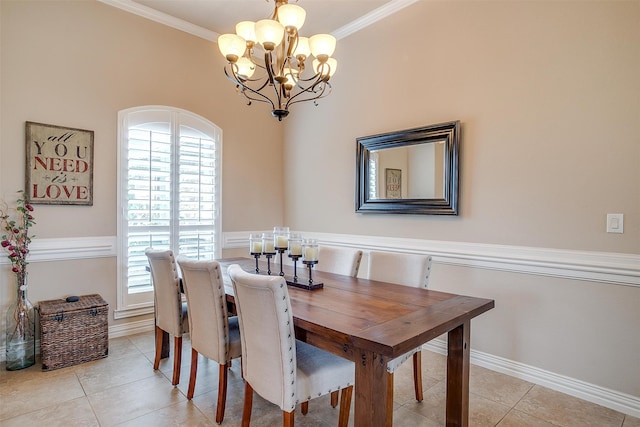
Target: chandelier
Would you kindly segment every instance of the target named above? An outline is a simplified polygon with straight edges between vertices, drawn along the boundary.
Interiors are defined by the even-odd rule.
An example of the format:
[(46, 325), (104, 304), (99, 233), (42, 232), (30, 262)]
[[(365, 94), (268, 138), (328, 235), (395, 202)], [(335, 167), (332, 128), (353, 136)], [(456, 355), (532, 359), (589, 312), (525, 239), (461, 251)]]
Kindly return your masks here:
[[(331, 92), (330, 78), (335, 73), (337, 61), (331, 57), (335, 49), (336, 38), (328, 34), (318, 34), (308, 38), (300, 36), (298, 32), (305, 22), (306, 12), (301, 6), (288, 4), (288, 0), (275, 0), (275, 9), (271, 18), (255, 22), (243, 21), (236, 24), (236, 34), (224, 34), (218, 37), (219, 50), (229, 63), (225, 67), (225, 74), (236, 86), (237, 91), (247, 98), (249, 106), (253, 101), (271, 104), (272, 115), (280, 121), (289, 114), (289, 107), (295, 103), (313, 101), (317, 106), (317, 100), (326, 96)], [(311, 70), (306, 69), (305, 62), (312, 54), (315, 59), (311, 63)]]

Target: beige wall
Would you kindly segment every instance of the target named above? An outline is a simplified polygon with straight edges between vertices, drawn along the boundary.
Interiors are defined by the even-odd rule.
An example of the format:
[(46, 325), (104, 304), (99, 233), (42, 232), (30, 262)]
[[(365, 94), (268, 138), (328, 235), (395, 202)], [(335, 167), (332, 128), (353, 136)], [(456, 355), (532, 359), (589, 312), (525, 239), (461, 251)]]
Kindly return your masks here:
[[(420, 1), (384, 20), (339, 41), (333, 93), (316, 107), (306, 105), (293, 113), (287, 123), (284, 152), (289, 178), (285, 180), (285, 220), (293, 229), (367, 236), (373, 247), (376, 236), (628, 254), (640, 253), (640, 2), (578, 2)], [(472, 322), (472, 349), (636, 396), (640, 396), (640, 333), (640, 288), (447, 265), (435, 262), (430, 283), (431, 288), (496, 299), (496, 308)], [(356, 137), (460, 119), (462, 126), (459, 216), (455, 217), (355, 214), (354, 209)], [(605, 233), (606, 213), (624, 213), (624, 234)], [(305, 178), (315, 177), (311, 192)]]
[[(420, 1), (384, 20), (339, 41), (336, 56), (339, 61), (332, 94), (317, 106), (307, 105), (296, 110), (287, 121), (285, 155), (292, 176), (316, 176), (312, 192), (306, 187), (307, 180), (286, 179), (286, 222), (293, 228), (354, 234), (379, 234), (391, 236), (640, 254), (640, 53), (639, 2), (578, 2)], [(444, 122), (459, 119), (462, 125), (459, 217), (362, 215), (354, 212), (356, 137)], [(624, 213), (624, 234), (605, 234), (606, 213)], [(329, 211), (320, 208), (327, 205), (334, 207)]]
[[(117, 111), (141, 105), (168, 105), (189, 110), (208, 119), (223, 129), (223, 230), (246, 230), (267, 228), (282, 221), (283, 198), (282, 173), (282, 126), (257, 106), (247, 107), (222, 72), (224, 64), (215, 44), (95, 1), (21, 1), (1, 0), (0, 5), (1, 20), (0, 71), (0, 198), (12, 199), (15, 191), (24, 188), (25, 120), (93, 130), (95, 134), (94, 203), (93, 207), (36, 205), (35, 216), (37, 224), (33, 229), (38, 238), (55, 238), (116, 235), (116, 195)], [(111, 307), (115, 309), (115, 259), (46, 263), (30, 266), (30, 296), (33, 301), (79, 293), (90, 288), (106, 297)], [(13, 296), (12, 276), (3, 267), (0, 276), (0, 304), (3, 308)], [(69, 271), (74, 271), (74, 280), (69, 280)]]
[[(640, 255), (640, 55), (640, 2), (466, 2), (422, 1), (339, 42), (333, 93), (317, 107), (305, 104), (293, 106), (292, 115), (279, 125), (263, 106), (246, 107), (222, 73), (223, 63), (214, 44), (94, 1), (0, 1), (0, 195), (4, 196), (24, 186), (24, 122), (28, 120), (95, 130), (94, 207), (36, 206), (36, 234), (42, 238), (116, 235), (116, 111), (137, 105), (166, 104), (190, 110), (218, 124), (224, 131), (223, 190), (223, 231), (263, 230), (283, 223), (296, 230), (375, 236), (617, 253)], [(496, 309), (473, 321), (473, 349), (639, 397), (640, 337), (634, 327), (640, 323), (640, 288), (511, 272), (502, 272), (435, 263), (430, 286), (437, 289), (496, 299)], [(355, 137), (449, 121), (462, 120), (460, 215), (456, 217), (355, 215)], [(33, 300), (99, 291), (115, 307), (116, 259), (105, 259), (34, 263), (30, 271), (30, 294)], [(625, 234), (605, 234), (605, 213), (625, 213)], [(0, 306), (6, 307), (14, 289), (5, 263), (0, 278)], [(246, 250), (230, 247), (225, 255), (243, 255)]]

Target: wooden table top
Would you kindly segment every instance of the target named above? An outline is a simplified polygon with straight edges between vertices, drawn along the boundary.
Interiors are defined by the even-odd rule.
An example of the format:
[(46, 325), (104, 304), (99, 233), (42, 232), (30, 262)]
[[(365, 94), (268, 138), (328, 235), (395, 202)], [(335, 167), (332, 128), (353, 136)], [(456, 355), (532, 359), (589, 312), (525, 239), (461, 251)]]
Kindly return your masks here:
[[(323, 282), (324, 288), (311, 291), (288, 286), (296, 328), (334, 343), (334, 352), (343, 355), (353, 348), (367, 349), (381, 355), (391, 358), (399, 356), (451, 330), (457, 326), (493, 308), (494, 300), (459, 295), (328, 273), (313, 270), (314, 282)], [(255, 260), (247, 258), (219, 259), (229, 301), (233, 301), (233, 291), (226, 267), (232, 264), (238, 264), (246, 271), (255, 273)], [(285, 265), (283, 269), (287, 279), (291, 279), (294, 268)], [(303, 266), (298, 265), (299, 281), (304, 281), (306, 276)], [(280, 268), (272, 265), (272, 275), (278, 275)], [(266, 262), (260, 269), (266, 271)]]

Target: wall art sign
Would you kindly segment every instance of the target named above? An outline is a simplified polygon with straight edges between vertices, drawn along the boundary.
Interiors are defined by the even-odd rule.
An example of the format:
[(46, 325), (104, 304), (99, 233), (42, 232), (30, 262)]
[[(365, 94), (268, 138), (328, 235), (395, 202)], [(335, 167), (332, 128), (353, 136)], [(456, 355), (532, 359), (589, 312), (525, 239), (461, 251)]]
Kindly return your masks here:
[(31, 122), (26, 122), (26, 190), (30, 203), (37, 204), (82, 205), (93, 206), (93, 177), (94, 131)]
[(402, 199), (402, 171), (399, 169), (386, 168), (385, 171), (386, 193), (386, 199)]

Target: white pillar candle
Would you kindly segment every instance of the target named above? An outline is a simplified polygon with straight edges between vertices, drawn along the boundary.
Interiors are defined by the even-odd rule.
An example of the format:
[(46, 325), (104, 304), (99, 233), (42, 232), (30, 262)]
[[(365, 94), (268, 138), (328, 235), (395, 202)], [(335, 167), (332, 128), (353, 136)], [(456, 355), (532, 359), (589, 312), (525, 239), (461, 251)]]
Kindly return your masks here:
[(307, 261), (318, 261), (318, 247), (309, 246), (305, 247), (304, 256), (304, 260)]
[(273, 240), (269, 239), (270, 240), (264, 240), (263, 243), (263, 253), (267, 254), (268, 253), (275, 253), (274, 245)]
[(286, 249), (288, 246), (289, 231), (289, 227), (274, 227), (273, 231), (275, 247), (278, 249)]
[(249, 247), (251, 255), (252, 254), (258, 254), (262, 253), (262, 235), (260, 234), (250, 234), (249, 243)]
[(299, 243), (291, 243), (289, 247), (289, 254), (295, 256), (301, 256), (302, 254), (302, 244), (298, 242)]
[(277, 236), (277, 245), (275, 245), (279, 248), (287, 248), (288, 246), (288, 240), (286, 236)]

